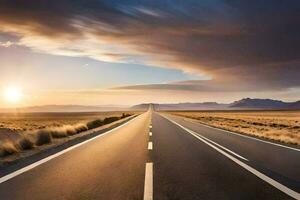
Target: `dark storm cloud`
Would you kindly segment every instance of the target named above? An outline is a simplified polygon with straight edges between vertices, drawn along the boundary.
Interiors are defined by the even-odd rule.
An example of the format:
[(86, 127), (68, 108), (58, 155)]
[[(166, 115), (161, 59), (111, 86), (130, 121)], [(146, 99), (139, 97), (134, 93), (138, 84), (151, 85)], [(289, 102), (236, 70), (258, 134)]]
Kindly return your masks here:
[[(84, 0), (62, 0), (58, 1), (48, 0), (0, 0), (0, 27), (3, 32), (9, 32), (20, 36), (20, 44), (30, 47), (35, 50), (56, 54), (76, 56), (87, 56), (96, 59), (123, 62), (132, 62), (133, 57), (138, 62), (159, 66), (175, 68), (187, 71), (206, 74), (212, 77), (212, 90), (216, 90), (218, 83), (221, 90), (225, 87), (243, 90), (277, 90), (300, 86), (300, 2), (295, 0), (252, 1), (248, 0), (208, 0), (204, 1), (180, 0), (151, 1), (141, 0), (132, 1), (110, 0)], [(188, 85), (177, 84), (169, 86), (157, 85), (161, 88), (165, 87), (192, 90), (203, 90), (202, 82), (194, 82)]]

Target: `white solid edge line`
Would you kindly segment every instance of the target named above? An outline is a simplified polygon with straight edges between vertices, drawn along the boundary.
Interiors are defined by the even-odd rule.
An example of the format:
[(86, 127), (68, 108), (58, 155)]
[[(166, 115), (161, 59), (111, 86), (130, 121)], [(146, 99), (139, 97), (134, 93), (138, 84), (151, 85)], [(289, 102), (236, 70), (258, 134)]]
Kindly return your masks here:
[(209, 139), (198, 133), (194, 132), (196, 134), (200, 137), (210, 142), (211, 143), (212, 143), (221, 148), (241, 159), (246, 160), (244, 161), (249, 161), (249, 160), (242, 156), (227, 148)]
[[(291, 149), (289, 150), (294, 150), (300, 152), (300, 149), (292, 147), (291, 147), (284, 145), (276, 143), (275, 143), (268, 141), (253, 137), (245, 135), (231, 131), (222, 129), (220, 128), (214, 127), (201, 123), (196, 123), (198, 124), (205, 127), (210, 128), (221, 131), (233, 134), (239, 136), (254, 140), (269, 144), (277, 146), (284, 148)], [(196, 122), (190, 121), (194, 123)]]
[[(244, 161), (249, 161), (248, 159), (231, 150), (221, 145), (216, 142), (215, 142), (204, 136), (199, 133), (197, 133), (193, 131), (193, 133), (198, 135), (198, 136), (211, 143), (212, 143), (217, 146), (230, 153), (241, 159), (246, 160)], [(178, 123), (172, 120), (167, 117), (164, 116), (164, 117), (173, 122), (177, 124), (178, 124)]]
[(152, 132), (149, 132), (149, 136), (152, 136)]
[(153, 143), (152, 142), (148, 142), (148, 150), (152, 150), (153, 148)]
[(287, 187), (273, 179), (258, 171), (252, 167), (246, 164), (234, 157), (222, 150), (208, 142), (202, 138), (197, 134), (174, 121), (164, 116), (167, 119), (171, 122), (175, 124), (183, 129), (195, 137), (214, 149), (228, 158), (242, 167), (258, 177), (271, 185), (279, 190), (292, 197), (296, 199), (300, 199), (300, 194), (297, 192)]
[(0, 178), (0, 184), (13, 178), (36, 167), (53, 159), (76, 148), (91, 141), (103, 136), (116, 130), (126, 125), (134, 120), (138, 119), (141, 115), (137, 117), (136, 117), (121, 125), (110, 130), (99, 135), (89, 139), (65, 149), (47, 157), (40, 160), (22, 168), (15, 171)]
[(147, 200), (153, 200), (153, 163), (146, 163), (145, 171), (145, 175), (144, 192), (144, 198), (142, 199)]

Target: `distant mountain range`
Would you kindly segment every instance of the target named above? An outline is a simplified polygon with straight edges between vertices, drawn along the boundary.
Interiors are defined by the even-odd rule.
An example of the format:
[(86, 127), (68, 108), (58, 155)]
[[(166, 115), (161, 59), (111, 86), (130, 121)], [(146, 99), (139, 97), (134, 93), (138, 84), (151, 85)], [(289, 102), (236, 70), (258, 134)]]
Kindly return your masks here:
[(230, 108), (239, 108), (258, 109), (300, 109), (300, 101), (292, 102), (285, 102), (277, 100), (267, 99), (254, 99), (246, 98), (238, 101), (236, 101), (229, 105)]
[[(222, 104), (214, 102), (194, 103), (188, 103), (166, 104), (153, 104), (155, 110), (269, 110), (292, 109), (300, 109), (300, 101), (292, 102), (285, 102), (277, 100), (267, 99), (257, 99), (246, 98), (227, 104)], [(145, 110), (148, 108), (149, 104), (141, 104), (131, 107), (132, 110)]]

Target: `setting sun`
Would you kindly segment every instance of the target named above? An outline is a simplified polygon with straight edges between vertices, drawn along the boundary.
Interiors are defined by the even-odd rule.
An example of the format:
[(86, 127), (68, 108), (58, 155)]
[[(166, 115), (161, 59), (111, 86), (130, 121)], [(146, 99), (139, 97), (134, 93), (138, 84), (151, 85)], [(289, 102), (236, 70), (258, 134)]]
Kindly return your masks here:
[(8, 87), (4, 89), (4, 97), (8, 102), (15, 103), (20, 101), (22, 97), (22, 92), (20, 88), (18, 87)]

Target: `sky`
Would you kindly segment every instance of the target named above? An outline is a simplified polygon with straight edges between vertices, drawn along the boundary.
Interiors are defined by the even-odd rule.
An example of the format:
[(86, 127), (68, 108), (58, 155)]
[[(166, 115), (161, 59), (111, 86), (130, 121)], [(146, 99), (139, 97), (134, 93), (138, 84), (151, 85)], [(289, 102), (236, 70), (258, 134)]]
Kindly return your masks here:
[(158, 1), (138, 0), (62, 0), (58, 1), (48, 0), (0, 0), (0, 90), (4, 93), (9, 87), (18, 87), (22, 97), (18, 102), (7, 101), (4, 94), (0, 99), (0, 107), (29, 106), (50, 104), (115, 105), (130, 105), (147, 102), (166, 103), (216, 101), (225, 103), (247, 97), (256, 98), (272, 98), (287, 101), (295, 101), (300, 99), (300, 2), (295, 0), (256, 1), (246, 0), (162, 0)]

